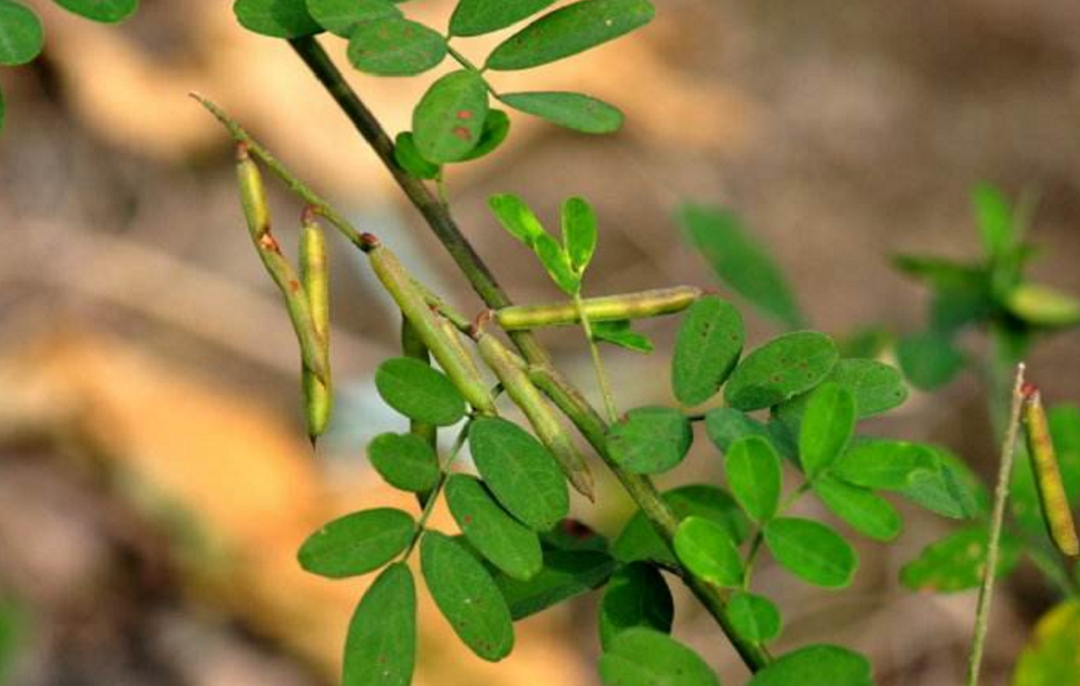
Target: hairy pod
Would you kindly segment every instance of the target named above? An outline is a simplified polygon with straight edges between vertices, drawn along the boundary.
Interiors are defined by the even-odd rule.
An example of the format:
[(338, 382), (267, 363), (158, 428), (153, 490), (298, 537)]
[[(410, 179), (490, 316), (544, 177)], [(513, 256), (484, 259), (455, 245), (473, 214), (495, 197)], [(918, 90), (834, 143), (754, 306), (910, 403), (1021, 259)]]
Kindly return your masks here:
[(1046, 416), (1038, 390), (1029, 385), (1024, 388), (1023, 420), (1028, 448), (1034, 469), (1041, 506), (1050, 536), (1062, 553), (1071, 556), (1080, 555), (1080, 544), (1063, 484)]
[[(329, 341), (330, 329), (329, 276), (325, 232), (309, 211), (305, 211), (299, 241), (299, 262), (300, 280), (307, 297), (314, 329), (321, 340), (322, 352), (327, 365), (326, 371), (329, 376)], [(325, 432), (332, 414), (333, 398), (330, 378), (325, 383), (306, 367), (302, 371), (302, 390), (304, 398), (308, 433), (313, 442)]]
[(594, 496), (592, 475), (583, 457), (567, 431), (541, 393), (532, 382), (527, 373), (516, 361), (513, 354), (494, 336), (482, 331), (477, 334), (477, 343), (482, 359), (498, 378), (511, 399), (523, 412), (539, 438), (553, 454), (573, 487), (591, 500)]
[[(702, 290), (688, 285), (668, 288), (651, 290), (635, 293), (584, 299), (580, 302), (589, 322), (599, 322), (646, 318), (676, 313), (685, 309), (701, 296)], [(548, 304), (515, 306), (503, 308), (495, 312), (497, 323), (505, 330), (517, 330), (559, 326), (580, 323), (580, 314), (574, 301)]]
[(373, 270), (404, 316), (412, 324), (416, 334), (438, 362), (443, 370), (473, 408), (481, 414), (495, 414), (495, 405), (493, 397), (471, 358), (461, 345), (459, 339), (450, 337), (440, 318), (429, 306), (422, 291), (417, 288), (412, 278), (394, 254), (383, 245), (374, 245), (368, 253)]
[(271, 232), (271, 218), (259, 169), (249, 156), (246, 147), (242, 145), (238, 147), (237, 170), (242, 206), (253, 243), (266, 270), (284, 297), (288, 313), (299, 343), (303, 365), (324, 383), (329, 383), (328, 361), (321, 338), (317, 332), (309, 301), (299, 277), (282, 253)]

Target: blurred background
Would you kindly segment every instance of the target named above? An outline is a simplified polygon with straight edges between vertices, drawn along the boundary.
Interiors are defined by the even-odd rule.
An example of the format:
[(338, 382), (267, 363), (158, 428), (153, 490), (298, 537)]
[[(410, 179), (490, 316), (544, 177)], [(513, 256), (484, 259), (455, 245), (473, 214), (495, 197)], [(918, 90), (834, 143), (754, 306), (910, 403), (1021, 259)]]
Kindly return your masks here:
[[(340, 397), (333, 432), (312, 455), (299, 414), (296, 350), (284, 311), (250, 246), (235, 197), (231, 145), (218, 126), (186, 94), (193, 89), (217, 101), (361, 227), (381, 235), (424, 279), (470, 313), (481, 305), (370, 152), (285, 44), (242, 31), (224, 0), (149, 1), (122, 27), (99, 26), (33, 0), (47, 27), (47, 51), (31, 66), (0, 71), (9, 111), (0, 143), (0, 665), (10, 686), (221, 685), (305, 686), (335, 683), (347, 620), (368, 579), (334, 582), (303, 574), (294, 553), (305, 536), (335, 514), (377, 505), (413, 506), (383, 485), (363, 458), (368, 438), (404, 425), (375, 395), (371, 372), (396, 346), (397, 317), (353, 249), (339, 241), (333, 254), (333, 359)], [(684, 198), (732, 207), (783, 265), (815, 327), (839, 335), (867, 322), (917, 330), (924, 316), (925, 293), (889, 268), (888, 256), (901, 251), (977, 256), (968, 189), (980, 179), (1039, 196), (1030, 237), (1042, 247), (1035, 276), (1073, 294), (1080, 292), (1080, 12), (1073, 0), (986, 0), (788, 3), (723, 0), (660, 0), (657, 21), (629, 38), (537, 71), (496, 77), (505, 90), (553, 88), (588, 92), (620, 106), (629, 118), (619, 135), (599, 138), (575, 135), (519, 115), (507, 145), (487, 159), (452, 171), (448, 188), (460, 223), (518, 302), (550, 300), (557, 295), (530, 255), (498, 228), (484, 207), (491, 192), (518, 192), (553, 223), (562, 198), (580, 194), (595, 203), (602, 221), (601, 246), (587, 289), (598, 295), (679, 283), (714, 285), (706, 265), (684, 242), (671, 214)], [(864, 543), (855, 587), (826, 594), (762, 567), (759, 584), (784, 608), (786, 627), (780, 648), (825, 639), (870, 653), (881, 684), (956, 684), (962, 673), (975, 595), (936, 596), (906, 592), (896, 581), (898, 568), (951, 524), (908, 508), (906, 532), (892, 547)], [(423, 598), (419, 684), (596, 684), (595, 597), (586, 597), (520, 623), (515, 654), (493, 667), (461, 647), (427, 598)], [(873, 431), (949, 445), (987, 475), (995, 460), (981, 384), (969, 374), (932, 397), (917, 395)], [(1012, 579), (995, 604), (986, 683), (1002, 683), (1035, 619), (1054, 601), (1033, 572)], [(649, 357), (611, 351), (607, 357), (623, 406), (671, 401), (666, 375), (672, 320), (647, 324), (659, 351)], [(1080, 334), (1050, 338), (1029, 363), (1050, 400), (1080, 399)], [(746, 674), (711, 620), (678, 588), (676, 633), (704, 654), (730, 684)], [(408, 127), (411, 108), (431, 80), (349, 77), (391, 133)], [(615, 484), (608, 482), (596, 509), (577, 502), (577, 515), (613, 535), (631, 510)], [(566, 370), (592, 388), (579, 334), (546, 335)], [(432, 0), (405, 7), (409, 15), (444, 27), (452, 2)], [(300, 208), (277, 186), (272, 199), (283, 238)], [(670, 479), (719, 478), (719, 463), (702, 455)], [(778, 332), (768, 321), (750, 316), (752, 343)], [(465, 43), (464, 52), (481, 57), (497, 37)]]

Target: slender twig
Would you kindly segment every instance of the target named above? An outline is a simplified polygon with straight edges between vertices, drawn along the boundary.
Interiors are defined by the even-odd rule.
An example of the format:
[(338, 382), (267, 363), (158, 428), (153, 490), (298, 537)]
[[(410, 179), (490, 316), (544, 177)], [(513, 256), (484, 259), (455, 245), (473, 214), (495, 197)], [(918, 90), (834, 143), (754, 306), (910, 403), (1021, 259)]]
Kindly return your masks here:
[(993, 590), (1000, 550), (1000, 539), (1003, 526), (1005, 507), (1008, 495), (1023, 400), (1022, 390), (1024, 373), (1024, 364), (1017, 365), (1012, 394), (1011, 407), (1001, 452), (999, 471), (994, 496), (986, 558), (977, 606), (974, 629), (969, 657), (966, 685), (977, 686), (987, 630)]
[(608, 416), (608, 422), (616, 423), (618, 415), (609, 379), (605, 369), (599, 347), (593, 335), (592, 327), (585, 309), (579, 292), (574, 294), (573, 300), (589, 349), (594, 369)]
[(402, 558), (404, 560), (408, 559), (425, 530), (426, 523), (434, 509), (435, 504), (450, 474), (450, 469), (460, 452), (467, 438), (472, 421), (471, 416), (459, 432), (448, 456), (440, 466), (439, 478), (435, 486), (430, 493), (416, 524), (416, 528), (412, 539)]

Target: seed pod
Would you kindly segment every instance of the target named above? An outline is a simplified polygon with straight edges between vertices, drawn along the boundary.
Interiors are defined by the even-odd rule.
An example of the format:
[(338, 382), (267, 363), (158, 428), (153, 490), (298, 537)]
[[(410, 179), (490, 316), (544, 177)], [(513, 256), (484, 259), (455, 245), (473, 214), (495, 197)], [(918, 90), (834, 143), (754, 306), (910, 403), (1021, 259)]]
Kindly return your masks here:
[[(582, 306), (590, 322), (599, 322), (646, 318), (676, 313), (686, 308), (701, 296), (702, 292), (698, 287), (680, 286), (621, 295), (582, 299)], [(576, 305), (572, 302), (505, 307), (495, 312), (497, 323), (505, 330), (518, 330), (578, 324), (580, 317)]]
[(371, 264), (377, 276), (415, 330), (420, 339), (427, 347), (450, 379), (474, 409), (483, 414), (495, 414), (495, 402), (487, 386), (467, 352), (461, 347), (460, 342), (450, 338), (440, 322), (440, 318), (431, 310), (422, 293), (415, 285), (411, 277), (391, 251), (382, 245), (374, 245), (368, 253)]
[(237, 169), (242, 205), (252, 239), (265, 268), (284, 297), (289, 316), (300, 346), (303, 365), (324, 383), (329, 383), (328, 363), (321, 339), (315, 327), (308, 298), (297, 274), (281, 252), (280, 247), (271, 232), (271, 218), (260, 173), (254, 162), (249, 156), (245, 146), (239, 145)]
[(1057, 460), (1044, 409), (1042, 405), (1039, 391), (1031, 383), (1024, 386), (1023, 422), (1029, 451), (1035, 471), (1037, 488), (1043, 513), (1050, 536), (1062, 553), (1071, 556), (1080, 555), (1080, 545), (1059, 469)]
[[(327, 373), (329, 373), (329, 337), (330, 333), (329, 280), (325, 233), (308, 207), (304, 212), (299, 245), (299, 257), (300, 279), (308, 300), (313, 324), (322, 344), (322, 353), (327, 364)], [(313, 442), (325, 432), (332, 413), (333, 403), (332, 389), (329, 382), (323, 383), (305, 366), (302, 370), (302, 389), (304, 398), (308, 433)]]
[(573, 487), (587, 497), (593, 499), (593, 479), (586, 463), (570, 436), (538, 389), (533, 384), (525, 371), (516, 362), (512, 353), (494, 336), (481, 331), (477, 335), (477, 343), (482, 359), (498, 378), (511, 399), (524, 413), (540, 439), (552, 453)]

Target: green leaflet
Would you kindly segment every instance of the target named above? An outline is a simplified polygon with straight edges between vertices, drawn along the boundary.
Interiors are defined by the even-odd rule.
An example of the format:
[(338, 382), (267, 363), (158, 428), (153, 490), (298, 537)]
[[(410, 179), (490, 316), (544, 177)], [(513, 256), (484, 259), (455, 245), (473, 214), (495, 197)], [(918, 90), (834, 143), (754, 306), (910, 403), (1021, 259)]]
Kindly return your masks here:
[(469, 543), (484, 557), (509, 576), (521, 580), (528, 580), (540, 571), (543, 562), (540, 542), (535, 532), (521, 524), (502, 509), (478, 479), (462, 474), (455, 474), (449, 477), (445, 487), (445, 493), (450, 510)]
[(36, 14), (25, 6), (12, 0), (0, 0), (0, 65), (13, 66), (30, 62), (42, 51), (44, 36), (42, 25)]
[(893, 540), (900, 534), (903, 525), (901, 517), (892, 504), (865, 488), (849, 484), (826, 475), (813, 482), (813, 491), (830, 511), (857, 531), (875, 540), (886, 542)]
[(812, 520), (797, 518), (777, 518), (769, 522), (764, 529), (765, 544), (778, 563), (793, 574), (812, 584), (828, 588), (842, 588), (848, 586), (858, 565), (856, 553), (848, 543), (829, 526)]
[(129, 17), (138, 9), (139, 0), (53, 0), (58, 4), (68, 10), (91, 20), (103, 23), (117, 23)]
[(418, 360), (410, 358), (392, 358), (383, 362), (378, 368), (375, 375), (375, 385), (382, 399), (393, 408), (410, 419), (421, 422), (441, 426), (449, 426), (458, 422), (465, 414), (465, 402), (460, 393), (444, 374)]
[(608, 343), (627, 350), (645, 354), (653, 353), (654, 347), (650, 339), (643, 335), (632, 330), (630, 320), (617, 320), (601, 322), (590, 322), (594, 340)]
[(502, 94), (498, 96), (499, 100), (512, 108), (544, 119), (557, 125), (584, 133), (593, 134), (613, 133), (622, 127), (623, 114), (615, 107), (601, 100), (580, 93), (546, 91), (548, 92), (526, 92)]
[(811, 645), (781, 656), (762, 670), (756, 673), (746, 686), (873, 686), (872, 668), (868, 660), (861, 655), (845, 648), (829, 645)]
[(1057, 605), (1040, 618), (1028, 643), (1019, 657), (1013, 677), (1012, 686), (1058, 686), (1080, 683), (1080, 662), (1076, 658), (1077, 647), (1080, 643), (1080, 601), (1070, 600)]
[(779, 337), (754, 350), (738, 364), (725, 385), (724, 392), (728, 405), (740, 410), (751, 411), (776, 405), (812, 388), (825, 379), (837, 361), (838, 355), (835, 345), (830, 338), (820, 333), (805, 331), (790, 333)]
[(622, 632), (635, 627), (644, 627), (670, 634), (674, 613), (673, 599), (663, 575), (652, 565), (642, 562), (634, 562), (623, 567), (612, 576), (604, 592), (600, 605), (598, 622), (602, 647), (605, 651), (610, 649), (615, 638)]
[(487, 59), (486, 68), (497, 70), (512, 70), (525, 69), (552, 62), (579, 53), (616, 38), (648, 23), (653, 18), (655, 10), (647, 0), (583, 0), (556, 10), (535, 21), (496, 47)]
[(476, 654), (483, 659), (494, 662), (506, 657), (511, 652), (514, 641), (513, 625), (509, 609), (493, 579), (478, 559), (451, 538), (435, 531), (428, 531), (421, 540), (421, 569), (428, 588), (436, 604), (461, 640)]
[(989, 512), (989, 495), (977, 476), (961, 460), (944, 449), (933, 447), (931, 451), (936, 461), (935, 468), (926, 470), (921, 469), (912, 472), (909, 485), (898, 490), (899, 494), (911, 501), (942, 516), (958, 519), (972, 518)]
[(1046, 285), (1031, 283), (1022, 283), (1012, 290), (1006, 302), (1007, 309), (1015, 316), (1034, 327), (1055, 328), (1073, 327), (1080, 322), (1080, 300)]
[(505, 230), (531, 249), (537, 256), (556, 285), (567, 295), (576, 295), (580, 288), (580, 277), (574, 270), (567, 252), (544, 228), (533, 212), (521, 198), (512, 194), (498, 194), (489, 197), (489, 207)]
[(729, 621), (739, 635), (752, 642), (761, 643), (772, 640), (779, 635), (782, 622), (780, 613), (776, 606), (768, 599), (763, 596), (745, 592), (736, 592), (730, 598), (724, 611)]
[(688, 235), (690, 243), (700, 252), (721, 280), (760, 310), (792, 329), (803, 326), (805, 319), (780, 268), (764, 248), (756, 242), (733, 213), (721, 208), (686, 203), (679, 209), (678, 218)]
[(326, 30), (340, 37), (348, 38), (356, 26), (364, 22), (382, 19), (403, 17), (399, 9), (389, 0), (306, 0), (306, 6), (311, 17)]
[(424, 493), (434, 489), (439, 477), (439, 467), (437, 454), (426, 439), (414, 434), (404, 434), (384, 433), (375, 437), (368, 446), (368, 456), (374, 468), (388, 484), (401, 490), (417, 493)]
[(450, 21), (450, 35), (468, 37), (494, 32), (512, 25), (550, 6), (554, 0), (459, 0)]
[(674, 540), (675, 552), (680, 562), (693, 574), (716, 586), (731, 588), (739, 587), (743, 582), (743, 566), (739, 552), (729, 533), (723, 526), (707, 519), (691, 516), (682, 521), (677, 530)]
[(735, 367), (742, 350), (745, 336), (742, 317), (731, 304), (715, 296), (705, 296), (696, 301), (684, 315), (678, 333), (672, 363), (672, 384), (674, 393), (679, 402), (688, 406), (699, 405), (715, 395)]
[(441, 170), (441, 166), (426, 160), (417, 148), (413, 134), (406, 131), (398, 134), (395, 140), (394, 156), (395, 162), (413, 178), (428, 180), (437, 178)]
[(759, 436), (769, 439), (770, 433), (765, 424), (736, 409), (725, 407), (713, 409), (706, 413), (705, 423), (707, 435), (720, 451), (726, 453), (735, 441), (748, 436)]
[(690, 421), (678, 410), (662, 407), (645, 407), (629, 411), (625, 418), (610, 428), (607, 438), (607, 448), (610, 458), (629, 471), (641, 474), (653, 474), (667, 471), (675, 467), (687, 456), (693, 437)]
[(407, 686), (411, 683), (415, 662), (416, 638), (416, 594), (412, 573), (404, 563), (398, 562), (386, 568), (367, 591), (357, 607), (350, 623), (344, 653), (343, 686), (368, 686), (372, 684), (383, 686)]
[(832, 474), (849, 483), (873, 489), (902, 490), (912, 485), (915, 472), (920, 470), (932, 473), (939, 468), (939, 463), (932, 450), (925, 446), (908, 442), (876, 439), (862, 441), (847, 451), (831, 468)]
[(407, 76), (419, 74), (436, 66), (445, 58), (447, 51), (446, 41), (439, 33), (421, 24), (402, 18), (390, 18), (363, 22), (355, 27), (350, 38), (347, 55), (350, 63), (358, 70), (379, 76)]
[(482, 77), (474, 70), (460, 70), (446, 74), (432, 84), (414, 110), (412, 121), (414, 139), (418, 150), (424, 158), (436, 164), (461, 161), (478, 145), (488, 111), (488, 94)]
[[(693, 484), (666, 491), (661, 497), (680, 519), (692, 516), (708, 519), (724, 527), (738, 545), (747, 537), (749, 523), (733, 498), (721, 489), (703, 484)], [(638, 512), (629, 521), (613, 544), (612, 551), (616, 558), (626, 563), (638, 560), (653, 560), (668, 564), (676, 563), (675, 556), (654, 530), (642, 513)]]
[(599, 666), (602, 681), (607, 686), (720, 686), (719, 680), (700, 656), (695, 652), (664, 633), (640, 627), (627, 630), (616, 636), (608, 650), (602, 655)]
[(322, 28), (309, 14), (304, 0), (236, 0), (232, 8), (240, 24), (250, 31), (269, 37), (292, 39), (321, 33)]
[(566, 600), (588, 592), (604, 584), (615, 569), (616, 563), (609, 555), (601, 551), (589, 550), (547, 550), (544, 554), (544, 563), (542, 569), (528, 581), (520, 581), (503, 574), (496, 575), (495, 580), (510, 610), (512, 618), (516, 621), (535, 614)]
[(384, 565), (405, 550), (410, 543), (415, 531), (415, 522), (409, 514), (392, 508), (377, 508), (353, 513), (332, 521), (310, 536), (303, 544), (298, 554), (299, 565), (308, 572), (331, 578), (342, 578), (365, 574)]
[(478, 159), (492, 152), (500, 146), (508, 136), (511, 124), (509, 118), (503, 110), (489, 107), (479, 139), (476, 145), (461, 161), (469, 161)]
[(582, 275), (592, 259), (596, 249), (598, 237), (598, 221), (595, 212), (589, 203), (582, 198), (572, 197), (563, 202), (561, 213), (561, 228), (564, 249), (569, 259), (571, 269), (578, 275)]
[(896, 346), (896, 354), (901, 368), (912, 385), (924, 391), (933, 390), (950, 382), (963, 367), (965, 362), (964, 354), (947, 338), (934, 331), (903, 337)]
[[(880, 414), (903, 404), (909, 394), (903, 376), (895, 367), (870, 359), (840, 359), (824, 381), (833, 382), (849, 390), (855, 398), (858, 419)], [(778, 406), (778, 415), (785, 421), (794, 425), (801, 421), (809, 395), (804, 393)]]
[[(916, 558), (905, 564), (900, 573), (900, 581), (910, 589), (947, 593), (967, 590), (980, 586), (986, 562), (988, 531), (985, 523), (978, 523), (956, 531), (924, 548)], [(1007, 576), (1019, 561), (1022, 550), (1022, 541), (1004, 531), (1000, 541), (998, 565), (996, 572), (998, 577)]]
[(837, 460), (845, 450), (852, 437), (856, 420), (855, 398), (846, 388), (831, 382), (823, 384), (813, 391), (808, 400), (799, 435), (799, 451), (800, 461), (808, 479), (814, 480)]
[(520, 521), (537, 531), (548, 530), (568, 515), (569, 508), (569, 496), (566, 482), (559, 467), (548, 450), (530, 434), (511, 422), (496, 418), (479, 418), (470, 426), (469, 441), (471, 453), (478, 470), (500, 504)]
[(779, 505), (782, 487), (782, 475), (779, 457), (769, 441), (759, 436), (748, 436), (735, 442), (725, 455), (725, 470), (727, 481), (733, 495), (750, 519), (760, 524), (770, 519), (775, 515)]
[(1018, 239), (1011, 206), (1009, 202), (999, 189), (987, 183), (980, 183), (972, 190), (972, 203), (975, 213), (976, 221), (986, 254), (996, 260), (1010, 251)]

